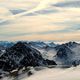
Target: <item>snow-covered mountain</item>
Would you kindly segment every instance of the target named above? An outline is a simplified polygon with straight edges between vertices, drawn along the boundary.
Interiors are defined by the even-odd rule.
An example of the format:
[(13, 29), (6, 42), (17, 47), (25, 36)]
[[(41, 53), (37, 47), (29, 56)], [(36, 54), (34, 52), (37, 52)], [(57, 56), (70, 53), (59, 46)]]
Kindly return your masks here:
[(4, 48), (0, 50), (0, 69), (1, 73), (0, 77), (2, 77), (2, 74), (9, 74), (15, 70), (17, 70), (17, 73), (22, 69), (24, 68), (25, 69), (28, 67), (32, 66), (33, 67), (41, 66), (45, 67), (43, 66), (47, 67), (53, 65), (57, 66), (55, 67), (60, 66), (66, 66), (70, 67), (72, 66), (76, 66), (80, 64), (80, 44), (75, 42), (70, 42), (63, 44), (59, 44), (57, 45), (52, 42), (51, 43), (49, 42), (42, 42), (38, 41), (40, 42), (36, 41), (38, 42), (30, 41), (32, 42), (24, 41), (21, 41), (17, 42), (8, 42), (10, 43), (6, 42), (7, 43), (3, 42), (1, 43), (0, 41), (0, 46), (4, 46)]
[[(80, 64), (80, 44), (76, 42), (69, 42), (61, 44), (56, 44), (52, 42), (30, 42), (32, 43), (31, 46), (32, 46), (38, 50), (39, 50), (42, 55), (44, 59), (53, 60), (58, 64), (56, 65), (66, 65), (70, 66), (74, 65), (75, 66)], [(33, 44), (34, 43), (36, 44)], [(38, 46), (35, 46), (36, 45)]]
[(44, 59), (54, 60), (53, 59), (53, 57), (56, 53), (54, 48), (59, 44), (52, 43), (54, 42), (50, 42), (46, 41), (48, 42), (38, 41), (30, 41), (32, 42), (28, 42), (31, 46), (39, 51), (42, 55)]
[(66, 65), (72, 65), (70, 66), (74, 65), (75, 66), (80, 64), (80, 44), (75, 42), (68, 42), (70, 43), (66, 43), (55, 47), (57, 53), (56, 54), (54, 57), (55, 61), (59, 63), (57, 64)]
[(0, 50), (4, 50), (9, 47), (13, 46), (15, 42), (4, 41), (0, 41)]
[(32, 41), (28, 43), (30, 44), (30, 45), (38, 49), (43, 49), (51, 47), (49, 48), (53, 47), (57, 46), (55, 45), (58, 45), (52, 42), (48, 42), (38, 41)]
[(5, 71), (11, 73), (9, 72), (13, 72), (12, 71), (17, 69), (17, 71), (18, 71), (23, 68), (25, 68), (25, 69), (30, 66), (34, 67), (39, 66), (45, 66), (52, 65), (56, 65), (56, 63), (52, 60), (44, 59), (39, 51), (32, 47), (31, 46), (31, 45), (25, 42), (17, 42), (17, 43), (10, 47), (6, 48), (6, 50), (2, 53), (0, 53), (1, 54), (0, 57), (0, 70)]
[(47, 46), (44, 42), (40, 41), (33, 41), (29, 42), (30, 45), (36, 48), (43, 48)]

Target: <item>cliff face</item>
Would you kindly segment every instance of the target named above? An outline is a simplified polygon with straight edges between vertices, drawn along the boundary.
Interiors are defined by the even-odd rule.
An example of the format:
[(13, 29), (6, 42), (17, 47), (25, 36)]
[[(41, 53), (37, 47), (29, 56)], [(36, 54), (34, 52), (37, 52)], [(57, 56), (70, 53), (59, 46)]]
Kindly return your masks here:
[(80, 64), (80, 44), (79, 44), (75, 42), (68, 42), (70, 43), (66, 43), (55, 47), (56, 51), (56, 55), (54, 57), (56, 62), (57, 62), (62, 65), (66, 65), (73, 66), (71, 65), (76, 66)]
[(50, 64), (51, 65), (55, 65), (57, 64), (53, 61), (48, 60), (44, 60), (44, 59), (40, 53), (40, 52), (33, 48), (28, 44), (23, 42), (19, 42), (17, 43), (11, 47), (6, 49), (6, 52), (5, 50), (4, 55), (3, 53), (0, 57), (0, 62), (1, 66), (0, 64), (0, 69), (3, 69), (5, 71), (11, 71), (18, 68), (18, 69), (21, 68), (31, 66), (35, 67), (36, 66), (45, 66)]
[[(9, 73), (15, 70), (17, 70), (18, 73), (21, 69), (25, 68), (26, 69), (28, 67), (35, 67), (39, 66), (38, 67), (42, 66), (42, 67), (46, 66), (47, 67), (51, 67), (51, 65), (56, 65), (54, 66), (60, 65), (64, 66), (66, 65), (70, 67), (72, 66), (76, 66), (80, 64), (80, 44), (74, 42), (64, 43), (66, 44), (57, 45), (54, 47), (49, 46), (45, 47), (44, 47), (43, 43), (39, 43), (31, 44), (27, 42), (17, 42), (12, 45), (11, 43), (9, 47), (2, 48), (1, 46), (0, 53), (0, 69), (1, 73), (0, 74), (5, 74), (5, 72), (8, 72)], [(34, 45), (37, 45), (35, 48)], [(45, 45), (49, 45), (47, 44), (45, 43)], [(40, 46), (41, 48), (38, 47)], [(5, 46), (4, 44), (3, 46)]]

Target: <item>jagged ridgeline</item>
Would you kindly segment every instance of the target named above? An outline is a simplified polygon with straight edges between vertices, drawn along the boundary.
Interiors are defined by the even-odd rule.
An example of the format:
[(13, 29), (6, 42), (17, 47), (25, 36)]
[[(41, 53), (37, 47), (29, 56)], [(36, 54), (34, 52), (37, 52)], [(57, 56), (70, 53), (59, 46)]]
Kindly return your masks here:
[(11, 73), (12, 72), (15, 70), (17, 70), (17, 72), (24, 68), (25, 69), (27, 69), (29, 67), (46, 67), (51, 68), (51, 66), (56, 66), (54, 67), (61, 66), (68, 66), (66, 67), (76, 66), (80, 64), (80, 44), (75, 42), (71, 42), (63, 44), (59, 45), (61, 44), (56, 44), (52, 42), (48, 42), (36, 41), (29, 41), (31, 42), (27, 41), (11, 42), (2, 42), (1, 40), (0, 45), (0, 65), (1, 75), (4, 74), (5, 74), (5, 72)]
[(3, 45), (3, 49), (0, 51), (0, 69), (2, 69), (4, 71), (8, 71), (9, 72), (16, 69), (20, 69), (24, 67), (33, 66), (33, 67), (40, 66), (55, 65), (57, 64), (53, 61), (49, 60), (43, 58), (40, 52), (36, 49), (32, 47), (31, 46), (31, 45), (25, 42), (16, 42), (18, 43), (14, 44), (12, 46), (8, 47), (7, 45), (5, 49)]

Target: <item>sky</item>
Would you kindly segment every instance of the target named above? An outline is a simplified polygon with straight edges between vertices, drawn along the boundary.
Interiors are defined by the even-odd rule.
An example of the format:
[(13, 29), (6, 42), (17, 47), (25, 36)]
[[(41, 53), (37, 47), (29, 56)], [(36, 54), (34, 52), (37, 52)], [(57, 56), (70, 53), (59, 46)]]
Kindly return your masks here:
[(11, 41), (18, 40), (40, 40), (63, 41), (79, 41), (80, 39), (80, 0), (0, 0), (0, 40), (13, 40)]

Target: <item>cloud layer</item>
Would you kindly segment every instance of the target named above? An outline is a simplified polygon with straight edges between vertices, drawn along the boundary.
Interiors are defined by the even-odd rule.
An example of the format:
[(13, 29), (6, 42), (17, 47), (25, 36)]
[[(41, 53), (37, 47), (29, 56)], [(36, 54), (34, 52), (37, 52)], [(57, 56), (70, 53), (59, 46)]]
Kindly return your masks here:
[(68, 0), (36, 0), (5, 0), (0, 0), (0, 40), (47, 40), (64, 41), (73, 40), (79, 41), (80, 39), (80, 5), (80, 1)]

